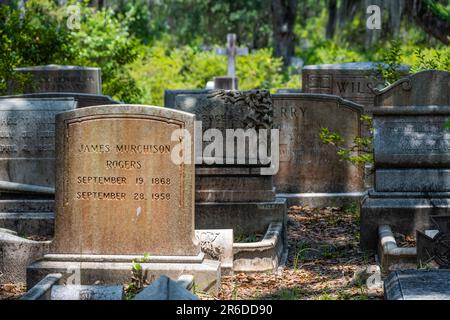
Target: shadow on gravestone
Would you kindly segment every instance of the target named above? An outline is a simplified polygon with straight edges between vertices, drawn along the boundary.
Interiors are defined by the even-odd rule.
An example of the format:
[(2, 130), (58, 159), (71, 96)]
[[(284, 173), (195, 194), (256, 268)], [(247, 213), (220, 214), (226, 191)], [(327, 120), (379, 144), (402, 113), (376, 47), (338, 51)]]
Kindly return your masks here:
[(172, 280), (166, 276), (161, 276), (149, 286), (135, 296), (134, 300), (199, 300), (198, 297), (190, 292), (175, 281)]

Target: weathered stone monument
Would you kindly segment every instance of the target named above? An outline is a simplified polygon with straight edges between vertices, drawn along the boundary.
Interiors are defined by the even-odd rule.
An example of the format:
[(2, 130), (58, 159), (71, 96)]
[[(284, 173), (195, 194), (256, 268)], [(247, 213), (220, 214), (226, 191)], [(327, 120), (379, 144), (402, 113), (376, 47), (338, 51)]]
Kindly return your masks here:
[(450, 129), (445, 127), (450, 115), (450, 72), (432, 70), (420, 72), (400, 80), (376, 94), (376, 105), (373, 109), (375, 175), (375, 186), (361, 204), (361, 248), (368, 250), (375, 250), (377, 241), (377, 230), (380, 225), (390, 225), (394, 232), (413, 236), (417, 230), (426, 230), (431, 226), (430, 215), (448, 215), (450, 206)]
[[(46, 274), (76, 268), (80, 278), (78, 284), (91, 284), (98, 280), (107, 283), (125, 283), (130, 280), (131, 261), (147, 253), (151, 256), (149, 260), (141, 265), (150, 278), (164, 274), (175, 278), (182, 274), (193, 274), (200, 290), (214, 289), (218, 286), (220, 275), (219, 263), (205, 260), (194, 234), (194, 149), (193, 145), (194, 127), (194, 115), (182, 112), (158, 107), (131, 105), (111, 105), (80, 109), (57, 115), (56, 211), (55, 234), (50, 254), (28, 268), (27, 284), (31, 286), (40, 280)], [(183, 155), (186, 161), (173, 162), (172, 154)]]
[(113, 104), (117, 104), (122, 103), (114, 100), (109, 96), (101, 94), (101, 85), (102, 87), (100, 68), (57, 65), (49, 65), (47, 66), (40, 66), (24, 68), (15, 68), (15, 72), (25, 75), (29, 77), (25, 82), (25, 87), (18, 88), (14, 80), (9, 81), (8, 93), (15, 95), (1, 96), (0, 99), (4, 99), (19, 98), (23, 99), (34, 98), (44, 99), (53, 98), (73, 98), (77, 103), (77, 108), (82, 108), (90, 106)]
[(0, 99), (0, 193), (0, 227), (16, 231), (21, 235), (50, 235), (53, 231), (53, 199), (55, 180), (54, 170), (55, 162), (55, 115), (61, 112), (74, 109), (77, 103), (71, 98), (59, 99)]
[(289, 204), (299, 204), (319, 207), (342, 204), (346, 201), (361, 197), (363, 189), (363, 173), (361, 168), (340, 159), (334, 146), (324, 144), (320, 138), (321, 129), (326, 128), (341, 135), (349, 148), (353, 144), (353, 139), (361, 134), (361, 124), (359, 120), (363, 110), (361, 106), (336, 96), (320, 94), (274, 94), (273, 98), (274, 104), (274, 124), (280, 131), (280, 164), (278, 173), (273, 177), (278, 195), (287, 198)]
[[(26, 83), (23, 93), (65, 92), (72, 92), (101, 95), (102, 93), (101, 73), (100, 68), (62, 65), (46, 65), (44, 66), (38, 66), (19, 68), (15, 68), (14, 72), (26, 75), (29, 75), (30, 79)], [(11, 94), (15, 92), (17, 88), (17, 83), (14, 81), (10, 81), (9, 86), (9, 93)]]
[[(176, 108), (196, 115), (196, 120), (199, 121), (196, 140), (197, 145), (196, 186), (196, 229), (233, 229), (235, 235), (264, 234), (271, 223), (280, 222), (281, 228), (281, 241), (285, 246), (286, 228), (286, 200), (275, 198), (275, 189), (273, 185), (273, 173), (264, 173), (273, 163), (262, 163), (260, 157), (248, 151), (251, 141), (249, 129), (256, 131), (263, 129), (270, 131), (273, 125), (273, 107), (271, 95), (266, 91), (239, 91), (213, 90), (205, 94), (177, 95), (176, 100)], [(223, 143), (223, 149), (212, 152), (213, 147), (221, 139)], [(239, 158), (237, 149), (243, 147), (245, 151), (244, 155)], [(266, 151), (275, 152), (269, 142)], [(238, 138), (241, 133), (242, 139)], [(231, 142), (228, 146), (226, 141)]]

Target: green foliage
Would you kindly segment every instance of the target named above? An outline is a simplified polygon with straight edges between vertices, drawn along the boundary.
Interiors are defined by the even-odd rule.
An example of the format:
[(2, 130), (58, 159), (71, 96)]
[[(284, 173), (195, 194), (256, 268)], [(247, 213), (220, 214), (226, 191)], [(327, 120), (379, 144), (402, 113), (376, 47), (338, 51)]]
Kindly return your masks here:
[(441, 49), (425, 49), (419, 48), (415, 50), (415, 54), (417, 61), (413, 64), (412, 69), (413, 73), (429, 69), (433, 69), (440, 70), (450, 71), (450, 47), (445, 47)]
[(402, 52), (401, 43), (399, 40), (391, 40), (391, 48), (388, 50), (386, 50), (382, 57), (382, 63), (378, 64), (377, 68), (377, 72), (381, 79), (384, 79), (386, 86), (391, 84), (398, 80), (402, 77), (402, 73), (399, 70), (399, 66), (400, 68), (402, 62), (401, 59), (401, 50)]
[(112, 10), (95, 11), (87, 6), (86, 2), (80, 3), (81, 15), (81, 28), (72, 30), (67, 27), (67, 6), (56, 6), (53, 1), (43, 0), (31, 0), (26, 2), (26, 6), (23, 13), (14, 6), (0, 5), (0, 12), (0, 78), (0, 93), (5, 93), (7, 86), (7, 79), (26, 81), (12, 72), (14, 67), (19, 67), (49, 64), (67, 64), (89, 66), (99, 66), (102, 70), (103, 92), (117, 99), (132, 103), (138, 100), (140, 93), (134, 81), (123, 66), (132, 62), (137, 57), (137, 53), (134, 49), (138, 42), (130, 36), (127, 28), (128, 20), (124, 17), (115, 17)]
[[(351, 146), (347, 145), (340, 133), (332, 132), (327, 128), (321, 128), (320, 137), (322, 143), (335, 146), (338, 154), (341, 160), (348, 161), (357, 166), (364, 167), (365, 164), (369, 164), (373, 163), (372, 144), (372, 138), (368, 137), (355, 137)], [(365, 125), (371, 131), (372, 124), (372, 120), (370, 116), (362, 115), (361, 120)]]
[[(130, 65), (129, 72), (142, 92), (139, 102), (154, 105), (163, 105), (164, 89), (202, 88), (215, 76), (227, 74), (227, 58), (212, 51), (205, 51), (187, 46), (180, 47), (172, 50), (168, 48), (166, 41), (158, 41), (151, 48), (141, 47), (139, 58)], [(236, 71), (240, 81), (239, 85), (240, 89), (266, 88), (271, 89), (278, 88), (283, 85), (281, 71), (282, 64), (281, 59), (273, 57), (270, 49), (262, 49), (245, 56), (238, 57)]]

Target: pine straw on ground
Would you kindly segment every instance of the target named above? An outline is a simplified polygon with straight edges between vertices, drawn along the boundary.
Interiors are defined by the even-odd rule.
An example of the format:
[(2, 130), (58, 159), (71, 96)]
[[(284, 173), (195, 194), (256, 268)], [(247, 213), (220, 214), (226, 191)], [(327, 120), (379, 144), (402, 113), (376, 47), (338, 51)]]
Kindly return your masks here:
[(364, 282), (354, 276), (371, 265), (375, 264), (374, 256), (367, 256), (359, 250), (359, 214), (356, 207), (313, 209), (298, 207), (291, 207), (289, 213), (288, 229), (289, 255), (285, 268), (278, 275), (272, 274), (240, 274), (222, 278), (222, 287), (216, 299), (305, 299), (309, 300), (314, 299), (326, 300), (331, 299), (382, 299), (382, 290), (368, 290)]

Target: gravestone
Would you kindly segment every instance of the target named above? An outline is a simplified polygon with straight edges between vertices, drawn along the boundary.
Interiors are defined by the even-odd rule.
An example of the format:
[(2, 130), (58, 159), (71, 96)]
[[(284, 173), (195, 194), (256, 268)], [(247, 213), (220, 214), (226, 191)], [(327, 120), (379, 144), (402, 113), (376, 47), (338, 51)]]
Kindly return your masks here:
[(187, 160), (194, 158), (193, 138), (194, 116), (183, 112), (157, 107), (133, 105), (108, 105), (62, 113), (57, 116), (56, 210), (55, 235), (50, 254), (28, 268), (28, 284), (32, 285), (46, 274), (77, 265), (81, 276), (81, 284), (91, 284), (98, 280), (110, 284), (125, 283), (130, 280), (131, 261), (147, 253), (151, 256), (142, 266), (148, 277), (166, 274), (171, 277), (177, 277), (182, 273), (193, 274), (201, 290), (216, 289), (220, 275), (219, 263), (205, 260), (194, 234), (194, 163), (188, 161), (177, 164), (171, 156), (183, 152)]
[(418, 230), (416, 235), (417, 261), (418, 265), (425, 266), (430, 263), (435, 263), (440, 267), (448, 269), (450, 268), (450, 215), (443, 216), (432, 216), (430, 218), (437, 230), (429, 230), (422, 232)]
[[(38, 66), (19, 68), (15, 68), (13, 72), (28, 75), (32, 78), (27, 81), (24, 89), (24, 93), (66, 92), (102, 95), (101, 73), (100, 68), (76, 66), (58, 65), (46, 65), (44, 66)], [(10, 81), (8, 90), (9, 94), (15, 93), (17, 90), (17, 85), (14, 81)]]
[(53, 200), (55, 180), (54, 170), (55, 162), (55, 115), (61, 112), (74, 109), (77, 103), (71, 98), (58, 99), (0, 99), (0, 209), (0, 227), (16, 230), (21, 235), (50, 235), (53, 230)]
[(274, 104), (274, 124), (280, 131), (280, 164), (278, 173), (274, 176), (274, 182), (279, 196), (288, 198), (288, 204), (300, 204), (315, 207), (338, 205), (361, 196), (363, 189), (363, 173), (361, 168), (340, 159), (334, 146), (324, 144), (320, 138), (321, 128), (327, 128), (331, 131), (341, 134), (347, 147), (352, 146), (354, 138), (360, 135), (361, 129), (360, 118), (362, 111), (362, 106), (356, 104), (336, 96), (320, 94), (274, 94), (273, 98)]
[[(353, 62), (351, 63), (312, 65), (308, 65), (303, 68), (302, 80), (304, 93), (329, 94), (336, 95), (364, 106), (365, 107), (370, 107), (374, 106), (374, 100), (375, 94), (373, 90), (379, 87), (384, 87), (384, 83), (383, 79), (377, 78), (376, 71), (379, 63), (369, 62)], [(409, 70), (407, 66), (402, 66), (398, 69), (406, 74)]]
[(379, 225), (390, 225), (395, 232), (407, 235), (415, 235), (416, 230), (426, 230), (431, 226), (430, 215), (447, 215), (450, 205), (450, 130), (445, 126), (450, 116), (450, 72), (430, 70), (417, 73), (399, 81), (377, 93), (376, 101), (380, 103), (371, 110), (373, 114), (374, 138), (375, 183), (374, 190), (370, 190), (361, 207), (361, 248), (369, 250), (376, 249), (377, 230)]
[[(182, 95), (176, 96), (176, 109), (196, 114), (196, 120), (201, 122), (197, 124), (196, 153), (196, 229), (233, 229), (234, 234), (264, 234), (271, 222), (279, 222), (283, 224), (282, 239), (285, 246), (286, 228), (286, 200), (275, 198), (275, 189), (273, 185), (273, 173), (263, 173), (271, 164), (263, 164), (260, 158), (248, 152), (248, 147), (239, 163), (237, 148), (247, 140), (232, 140), (233, 155), (228, 155), (229, 148), (225, 143), (227, 135), (240, 132), (244, 134), (254, 130), (266, 129), (269, 133), (273, 125), (273, 107), (271, 95), (266, 91), (237, 91), (213, 90), (206, 94)], [(208, 153), (215, 138), (206, 135), (213, 132), (223, 139), (224, 149), (214, 155)], [(260, 149), (265, 144), (259, 144)], [(267, 150), (271, 148), (269, 143)]]
[(450, 270), (404, 270), (392, 272), (385, 281), (384, 288), (384, 295), (386, 300), (450, 300)]
[(58, 93), (36, 93), (16, 95), (6, 96), (0, 96), (0, 99), (15, 99), (13, 98), (27, 99), (31, 98), (38, 99), (61, 98), (73, 98), (77, 103), (77, 108), (82, 108), (92, 106), (111, 104), (120, 104), (121, 102), (112, 99), (110, 96), (93, 94), (77, 93), (60, 92)]
[(175, 106), (175, 99), (177, 95), (186, 94), (203, 94), (208, 92), (210, 90), (206, 89), (188, 89), (172, 90), (166, 89), (164, 93), (164, 107), (169, 108), (174, 108)]

